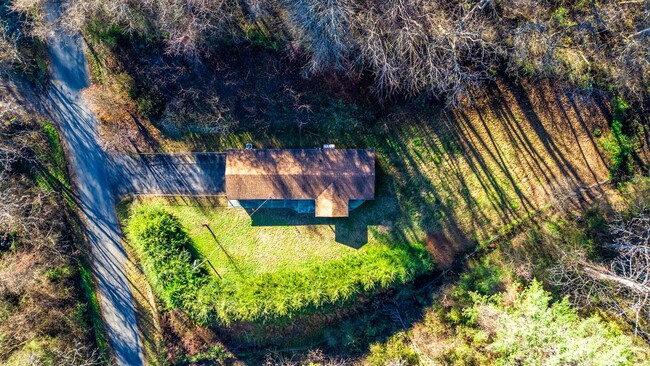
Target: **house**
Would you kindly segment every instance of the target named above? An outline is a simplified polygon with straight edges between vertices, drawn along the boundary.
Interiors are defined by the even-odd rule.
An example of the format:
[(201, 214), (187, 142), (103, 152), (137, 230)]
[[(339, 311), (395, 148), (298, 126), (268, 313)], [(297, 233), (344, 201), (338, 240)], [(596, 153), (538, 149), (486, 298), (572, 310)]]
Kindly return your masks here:
[(315, 213), (315, 217), (347, 217), (350, 211), (365, 201), (374, 199), (375, 187), (375, 150), (325, 148), (320, 149), (231, 149), (226, 151), (226, 167), (225, 176), (226, 194), (231, 207), (241, 207), (250, 209), (265, 208), (290, 208), (302, 213)]

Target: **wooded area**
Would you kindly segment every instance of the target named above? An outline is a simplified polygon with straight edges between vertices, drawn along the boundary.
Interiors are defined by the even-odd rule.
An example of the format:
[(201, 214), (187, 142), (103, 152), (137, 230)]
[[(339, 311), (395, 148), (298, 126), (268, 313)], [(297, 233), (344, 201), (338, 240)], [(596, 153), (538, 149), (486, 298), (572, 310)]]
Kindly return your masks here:
[(569, 88), (617, 89), (628, 100), (643, 104), (650, 99), (650, 6), (647, 1), (604, 1), (462, 0), (442, 1), (408, 0), (302, 0), (298, 1), (264, 0), (229, 1), (158, 0), (145, 2), (109, 2), (93, 0), (74, 0), (70, 5), (67, 21), (71, 27), (77, 29), (88, 22), (114, 24), (127, 33), (133, 33), (149, 42), (162, 42), (167, 53), (184, 55), (198, 62), (202, 57), (219, 51), (219, 44), (228, 39), (251, 39), (277, 47), (276, 40), (281, 43), (289, 58), (304, 59), (304, 75), (341, 71), (353, 79), (366, 74), (371, 75), (378, 95), (387, 97), (402, 94), (413, 95), (423, 91), (453, 103), (470, 96), (473, 88), (501, 73), (513, 78), (530, 77), (553, 78)]

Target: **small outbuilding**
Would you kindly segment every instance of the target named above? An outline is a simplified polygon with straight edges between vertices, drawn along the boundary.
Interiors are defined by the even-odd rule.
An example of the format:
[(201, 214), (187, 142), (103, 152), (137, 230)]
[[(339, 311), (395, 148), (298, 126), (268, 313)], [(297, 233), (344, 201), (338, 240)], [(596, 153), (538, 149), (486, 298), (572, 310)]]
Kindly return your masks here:
[(350, 211), (365, 201), (374, 199), (375, 189), (375, 151), (367, 149), (231, 149), (226, 151), (226, 170), (225, 174), (226, 194), (231, 207), (241, 207), (250, 209), (265, 208), (290, 208), (303, 213), (314, 212), (316, 217), (347, 217)]

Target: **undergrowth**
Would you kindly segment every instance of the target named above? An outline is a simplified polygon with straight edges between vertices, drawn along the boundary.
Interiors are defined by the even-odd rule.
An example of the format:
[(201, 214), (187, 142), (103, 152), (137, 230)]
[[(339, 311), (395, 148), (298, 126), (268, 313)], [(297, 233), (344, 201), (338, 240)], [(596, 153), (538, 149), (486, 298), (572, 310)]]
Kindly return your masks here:
[(632, 159), (633, 155), (638, 148), (629, 130), (626, 116), (627, 110), (631, 107), (621, 97), (615, 97), (612, 103), (613, 105), (611, 128), (611, 134), (606, 138), (601, 141), (601, 145), (610, 154), (611, 164), (609, 168), (610, 174), (610, 179), (617, 182), (625, 179), (633, 174), (634, 164)]

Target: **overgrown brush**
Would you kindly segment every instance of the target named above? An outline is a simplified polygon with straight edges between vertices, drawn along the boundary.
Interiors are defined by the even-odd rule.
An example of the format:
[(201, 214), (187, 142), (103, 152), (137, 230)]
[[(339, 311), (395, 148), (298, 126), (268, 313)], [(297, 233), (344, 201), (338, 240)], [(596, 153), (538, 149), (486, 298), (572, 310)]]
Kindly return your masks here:
[(105, 338), (98, 337), (94, 344), (91, 334), (91, 327), (99, 334), (103, 332), (103, 326), (90, 297), (82, 298), (81, 293), (93, 294), (91, 273), (81, 263), (81, 247), (74, 244), (73, 223), (70, 212), (65, 205), (64, 185), (68, 179), (56, 129), (48, 123), (36, 123), (35, 114), (27, 110), (22, 99), (18, 100), (4, 90), (2, 84), (11, 86), (13, 81), (0, 75), (0, 365), (46, 364), (95, 365), (108, 358)]

